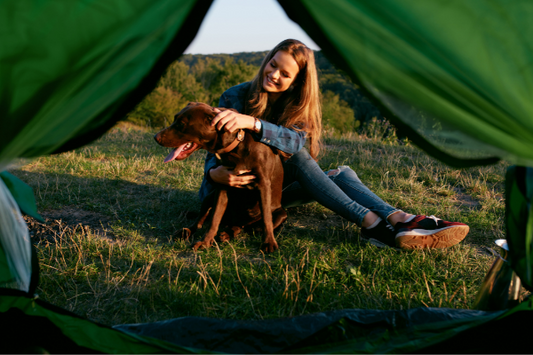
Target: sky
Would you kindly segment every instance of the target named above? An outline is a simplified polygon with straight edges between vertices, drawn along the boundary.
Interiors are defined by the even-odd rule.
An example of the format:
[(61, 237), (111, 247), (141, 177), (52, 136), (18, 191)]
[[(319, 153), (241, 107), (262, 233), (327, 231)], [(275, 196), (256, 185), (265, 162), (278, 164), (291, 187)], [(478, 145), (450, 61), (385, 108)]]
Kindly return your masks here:
[(314, 50), (320, 49), (297, 24), (290, 20), (276, 0), (214, 0), (203, 21), (196, 38), (186, 50), (185, 54), (212, 54), (263, 51), (270, 50), (284, 39), (292, 38), (300, 40), (310, 48)]

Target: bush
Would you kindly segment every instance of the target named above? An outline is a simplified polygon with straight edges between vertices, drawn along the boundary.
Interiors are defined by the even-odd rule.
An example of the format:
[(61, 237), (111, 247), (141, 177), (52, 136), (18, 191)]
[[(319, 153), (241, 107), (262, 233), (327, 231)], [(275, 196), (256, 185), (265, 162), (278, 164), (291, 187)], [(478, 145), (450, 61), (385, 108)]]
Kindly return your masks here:
[(204, 102), (213, 106), (218, 106), (219, 99), (223, 92), (231, 87), (251, 80), (257, 72), (258, 68), (252, 65), (247, 65), (241, 59), (237, 64), (230, 58), (222, 65), (219, 60), (209, 58), (205, 59), (199, 59), (197, 63), (191, 68), (191, 72), (207, 94)]
[(321, 94), (323, 125), (325, 130), (341, 132), (342, 133), (350, 131), (354, 131), (359, 126), (360, 122), (354, 118), (354, 112), (345, 101), (339, 99), (339, 95), (331, 91), (327, 91)]
[[(365, 123), (362, 128), (360, 132), (360, 136), (365, 137), (375, 142), (382, 142), (386, 144), (394, 145), (400, 142), (398, 138), (396, 133), (396, 129), (388, 120), (384, 119), (379, 119), (375, 116), (371, 121)], [(409, 142), (406, 139), (404, 142), (405, 143)]]
[(163, 86), (159, 86), (140, 103), (135, 108), (128, 116), (127, 120), (138, 125), (156, 128), (160, 128), (168, 126), (173, 120), (173, 116), (189, 102), (183, 96), (183, 95), (169, 88)]
[(173, 62), (160, 80), (156, 89), (142, 100), (128, 116), (126, 120), (138, 125), (157, 128), (167, 126), (173, 121), (173, 116), (189, 102), (202, 102), (214, 106), (218, 106), (219, 98), (224, 91), (235, 85), (251, 80), (257, 71), (257, 67), (245, 64), (242, 60), (237, 63), (228, 58), (223, 65), (218, 60), (208, 58), (205, 60), (201, 59), (191, 68), (186, 64), (180, 61)]

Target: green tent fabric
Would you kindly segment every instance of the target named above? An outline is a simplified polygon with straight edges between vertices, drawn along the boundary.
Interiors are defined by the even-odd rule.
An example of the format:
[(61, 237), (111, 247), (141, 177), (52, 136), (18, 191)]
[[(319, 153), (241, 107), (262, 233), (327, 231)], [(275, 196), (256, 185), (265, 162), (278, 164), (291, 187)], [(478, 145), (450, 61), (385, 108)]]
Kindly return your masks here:
[(13, 175), (7, 172), (8, 171), (0, 172), (0, 179), (2, 179), (4, 183), (9, 190), (23, 213), (34, 218), (42, 223), (46, 221), (37, 213), (37, 208), (32, 189), (22, 181)]
[[(112, 328), (86, 320), (72, 313), (18, 291), (2, 292), (0, 307), (0, 322), (11, 325), (2, 331), (2, 350), (6, 353), (37, 353), (45, 350), (51, 353), (128, 353), (132, 354), (175, 353), (368, 353), (526, 353), (529, 345), (528, 328), (515, 326), (528, 322), (531, 317), (531, 301), (525, 302), (513, 310), (493, 312), (428, 308), (421, 308), (399, 311), (363, 310), (343, 310), (268, 321), (228, 321), (217, 319), (186, 317), (160, 322), (117, 326)], [(494, 339), (501, 336), (513, 340), (511, 348), (506, 341), (498, 342), (486, 341), (487, 337)]]
[(0, 323), (10, 326), (2, 330), (2, 353), (54, 353), (102, 353), (131, 354), (172, 353), (202, 353), (202, 351), (191, 349), (153, 338), (140, 336), (128, 332), (116, 330), (110, 327), (95, 323), (19, 291), (10, 290), (2, 292), (0, 303)]
[(509, 261), (512, 267), (517, 273), (526, 289), (533, 292), (533, 207), (531, 203), (533, 200), (533, 168), (511, 166), (508, 170), (506, 176), (506, 234), (510, 249), (509, 254)]
[(168, 65), (181, 54), (192, 40), (212, 0), (121, 1), (7, 1), (1, 3), (0, 20), (1, 47), (0, 52), (0, 116), (3, 120), (0, 135), (0, 171), (4, 169), (7, 161), (18, 157), (33, 157), (76, 148), (97, 138), (131, 110), (140, 100), (152, 90)]
[[(331, 61), (348, 74), (400, 130), (428, 153), (451, 165), (461, 167), (493, 163), (500, 159), (523, 165), (533, 165), (533, 70), (532, 27), (527, 23), (533, 14), (533, 3), (519, 0), (453, 1), (385, 0), (373, 2), (361, 0), (278, 0), (288, 15), (308, 33)], [(15, 159), (33, 157), (74, 149), (96, 139), (131, 110), (154, 86), (168, 65), (178, 58), (192, 40), (211, 3), (207, 0), (117, 0), (95, 1), (77, 0), (61, 1), (0, 1), (0, 121), (0, 173)], [(428, 350), (462, 352), (456, 345), (458, 341), (469, 341), (467, 351), (491, 350), (475, 339), (495, 328), (504, 329), (507, 337), (521, 330), (515, 326), (530, 317), (533, 306), (530, 300), (502, 313), (488, 313), (478, 319), (434, 322), (415, 328), (396, 323), (396, 312), (392, 318), (393, 327), (383, 326), (379, 338), (367, 339), (369, 323), (351, 323), (341, 319), (320, 329), (307, 340), (284, 350), (288, 352), (423, 352)], [(0, 318), (9, 323), (20, 322), (42, 324), (47, 332), (65, 341), (66, 348), (51, 348), (57, 351), (150, 353), (159, 352), (203, 352), (207, 350), (183, 347), (129, 332), (98, 325), (33, 298), (31, 293), (0, 288)], [(515, 183), (508, 179), (508, 222), (511, 263), (526, 285), (531, 286), (533, 220), (531, 216), (529, 186), (522, 183), (524, 174), (519, 172)], [(12, 275), (3, 243), (0, 252), (0, 281), (10, 280)], [(17, 202), (23, 210), (31, 207), (31, 198), (19, 191)], [(24, 350), (14, 336), (9, 339), (14, 351)], [(451, 317), (459, 317), (460, 311), (446, 310)], [(3, 174), (0, 184), (11, 181), (8, 175)], [(440, 311), (426, 310), (432, 317)], [(359, 309), (358, 314), (369, 315), (367, 311)]]
[(349, 75), (381, 109), (382, 113), (413, 141), (427, 152), (450, 165), (461, 167), (493, 163), (498, 157), (518, 165), (533, 165), (533, 49), (531, 42), (533, 31), (530, 20), (533, 15), (533, 4), (527, 0), (448, 1), (390, 0), (376, 1), (354, 0), (333, 0), (326, 2), (307, 0), (278, 0), (288, 15), (304, 29), (323, 50), (330, 60)]
[[(502, 330), (502, 326), (528, 320), (531, 316), (530, 305), (525, 303), (513, 311), (490, 312), (474, 310), (454, 310), (442, 308), (420, 308), (405, 310), (376, 310), (348, 309), (287, 318), (262, 321), (225, 320), (199, 317), (186, 317), (147, 324), (122, 325), (117, 328), (143, 335), (161, 338), (177, 344), (192, 346), (209, 351), (221, 351), (227, 353), (373, 353), (450, 353), (509, 353), (509, 346), (505, 341), (498, 344), (484, 341), (485, 335), (498, 333), (508, 335), (517, 340), (513, 345), (513, 351), (526, 350), (528, 345), (527, 336), (520, 338), (527, 330), (509, 326), (507, 331)], [(465, 335), (472, 338), (465, 341)]]

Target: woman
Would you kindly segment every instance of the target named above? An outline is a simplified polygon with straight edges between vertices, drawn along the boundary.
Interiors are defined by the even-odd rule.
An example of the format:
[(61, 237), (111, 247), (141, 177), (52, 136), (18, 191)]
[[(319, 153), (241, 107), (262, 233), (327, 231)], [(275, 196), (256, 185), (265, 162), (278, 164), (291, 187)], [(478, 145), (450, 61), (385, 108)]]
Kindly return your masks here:
[[(459, 243), (469, 231), (469, 227), (461, 223), (443, 221), (433, 216), (412, 215), (390, 206), (373, 193), (362, 183), (353, 170), (344, 165), (324, 173), (315, 161), (319, 151), (321, 131), (321, 114), (317, 74), (313, 51), (297, 40), (289, 39), (278, 44), (265, 58), (257, 75), (252, 81), (232, 87), (221, 96), (219, 107), (234, 108), (237, 112), (228, 110), (219, 112), (211, 123), (218, 129), (233, 132), (239, 129), (249, 129), (256, 140), (281, 150), (287, 159), (284, 163), (284, 174), (283, 207), (289, 207), (315, 201), (362, 227), (362, 237), (376, 239), (389, 245), (408, 249), (412, 248), (429, 247), (443, 248)], [(218, 164), (214, 155), (208, 152), (205, 164), (205, 174), (200, 191), (201, 200), (218, 184), (241, 188), (256, 178), (247, 171), (234, 171)], [(309, 144), (309, 152), (303, 147), (307, 140)]]

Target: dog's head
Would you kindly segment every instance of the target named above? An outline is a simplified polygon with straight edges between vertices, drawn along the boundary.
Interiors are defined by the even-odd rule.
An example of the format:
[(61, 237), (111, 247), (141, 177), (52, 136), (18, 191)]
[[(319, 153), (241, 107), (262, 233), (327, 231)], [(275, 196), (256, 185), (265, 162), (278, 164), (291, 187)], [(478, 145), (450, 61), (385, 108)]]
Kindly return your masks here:
[[(174, 148), (172, 152), (164, 159), (165, 163), (175, 160), (182, 160), (187, 158), (195, 151), (199, 149), (207, 149), (217, 136), (217, 132), (216, 128), (211, 126), (211, 121), (217, 114), (212, 107), (203, 103), (192, 102), (175, 115), (174, 122), (168, 127), (157, 133), (154, 137), (157, 143), (163, 146)], [(222, 111), (226, 108), (218, 108)]]

